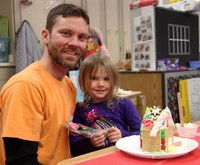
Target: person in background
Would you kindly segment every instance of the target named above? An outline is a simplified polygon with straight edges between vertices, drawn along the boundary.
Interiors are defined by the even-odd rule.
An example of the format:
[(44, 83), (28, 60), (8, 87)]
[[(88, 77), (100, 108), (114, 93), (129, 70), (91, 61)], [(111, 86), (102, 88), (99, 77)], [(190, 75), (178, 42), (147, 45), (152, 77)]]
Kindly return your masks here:
[(100, 131), (98, 134), (91, 138), (86, 138), (82, 136), (78, 136), (70, 135), (70, 144), (72, 156), (77, 156), (83, 154), (114, 145), (120, 138), (132, 135), (137, 135), (140, 133), (140, 129), (141, 119), (138, 114), (136, 109), (132, 102), (129, 98), (123, 98), (116, 95), (119, 83), (118, 73), (109, 56), (98, 53), (87, 57), (81, 64), (79, 72), (79, 84), (84, 96), (84, 102), (77, 103), (72, 122), (77, 123), (91, 127), (97, 129), (102, 129), (107, 131)]
[[(70, 150), (68, 132), (64, 126), (65, 122), (70, 120), (75, 108), (76, 100), (76, 91), (75, 87), (71, 81), (66, 75), (67, 71), (72, 68), (75, 67), (81, 56), (85, 53), (87, 40), (89, 33), (89, 17), (85, 10), (73, 4), (61, 4), (52, 9), (47, 16), (46, 28), (42, 32), (42, 37), (44, 45), (44, 51), (40, 60), (36, 61), (20, 72), (12, 77), (3, 87), (0, 94), (0, 119), (1, 143), (1, 165), (3, 165), (4, 155), (6, 165), (35, 165), (39, 164), (46, 165), (55, 165), (60, 161), (71, 157)], [(5, 150), (2, 149), (4, 145)]]
[(91, 27), (90, 26), (89, 35), (87, 40), (87, 44), (86, 46), (87, 48), (84, 55), (81, 58), (79, 62), (76, 66), (75, 68), (71, 69), (67, 72), (67, 76), (70, 77), (70, 76), (69, 72), (72, 71), (79, 70), (80, 66), (80, 65), (85, 58), (93, 54), (97, 53), (101, 53), (110, 57), (111, 57), (109, 52), (104, 43), (103, 36), (103, 34), (101, 30), (97, 28)]
[(103, 34), (101, 30), (97, 28), (92, 27), (91, 26), (90, 31), (87, 43), (87, 51), (85, 55), (85, 57), (87, 57), (91, 55), (96, 53), (100, 53), (108, 56), (111, 57), (111, 56), (108, 50), (105, 45), (103, 38)]

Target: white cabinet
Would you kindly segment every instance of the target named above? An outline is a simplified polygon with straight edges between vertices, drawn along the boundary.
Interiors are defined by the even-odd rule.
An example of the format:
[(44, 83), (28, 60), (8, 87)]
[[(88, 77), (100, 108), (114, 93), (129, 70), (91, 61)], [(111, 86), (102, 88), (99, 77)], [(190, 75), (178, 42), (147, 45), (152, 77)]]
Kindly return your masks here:
[(122, 41), (123, 51), (122, 49), (123, 58), (125, 58), (126, 51), (127, 52), (131, 52), (131, 35), (130, 26), (131, 28), (130, 21), (131, 23), (130, 18), (130, 2), (131, 4), (132, 0), (123, 0), (122, 3), (122, 17), (123, 21), (121, 21), (122, 23), (122, 29), (123, 27), (122, 34)]
[(0, 64), (0, 91), (3, 86), (11, 76), (15, 74), (15, 66), (13, 65), (11, 65), (7, 63), (4, 63)]
[(95, 27), (101, 29), (102, 31), (103, 27), (103, 21), (102, 17), (103, 19), (102, 13), (104, 13), (105, 9), (101, 6), (103, 6), (103, 1), (97, 0), (86, 0), (85, 9), (87, 10), (88, 14), (90, 17), (90, 23), (91, 27)]
[(120, 16), (119, 7), (119, 1), (113, 0), (107, 0), (105, 4), (106, 8), (106, 13), (105, 17), (106, 23), (106, 35), (107, 47), (110, 52), (112, 58), (114, 62), (117, 62), (121, 57), (121, 53), (120, 36), (120, 27), (119, 20)]
[(130, 28), (130, 7), (129, 7), (132, 0), (105, 0), (106, 12), (105, 18), (106, 22), (106, 35), (107, 47), (111, 52), (114, 63), (120, 59), (124, 59), (127, 51), (129, 52), (131, 51), (131, 47)]

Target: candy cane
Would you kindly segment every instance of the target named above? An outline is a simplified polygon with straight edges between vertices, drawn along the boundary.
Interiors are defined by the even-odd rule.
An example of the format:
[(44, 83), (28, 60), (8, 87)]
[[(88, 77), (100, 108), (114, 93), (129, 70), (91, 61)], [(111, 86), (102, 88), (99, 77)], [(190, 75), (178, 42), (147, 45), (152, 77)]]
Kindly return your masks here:
[(151, 136), (155, 137), (157, 134), (157, 133), (163, 125), (167, 120), (169, 121), (167, 122), (171, 122), (167, 124), (173, 124), (173, 122), (172, 118), (171, 113), (168, 107), (166, 107), (161, 113), (159, 117), (158, 118), (158, 119), (155, 123), (150, 133), (150, 137)]
[(153, 127), (150, 133), (151, 134), (149, 135), (154, 137), (158, 134), (157, 133), (160, 129), (164, 122), (165, 121), (156, 121), (156, 122)]

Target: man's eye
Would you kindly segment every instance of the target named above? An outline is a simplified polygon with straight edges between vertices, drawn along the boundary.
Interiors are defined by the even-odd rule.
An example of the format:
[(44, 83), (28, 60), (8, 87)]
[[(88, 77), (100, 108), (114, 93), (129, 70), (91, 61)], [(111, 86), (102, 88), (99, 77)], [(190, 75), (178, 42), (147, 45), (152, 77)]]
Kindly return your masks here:
[(61, 33), (65, 36), (70, 36), (70, 33), (68, 32), (63, 32)]
[(87, 41), (88, 37), (88, 35), (80, 35), (79, 38), (81, 41)]

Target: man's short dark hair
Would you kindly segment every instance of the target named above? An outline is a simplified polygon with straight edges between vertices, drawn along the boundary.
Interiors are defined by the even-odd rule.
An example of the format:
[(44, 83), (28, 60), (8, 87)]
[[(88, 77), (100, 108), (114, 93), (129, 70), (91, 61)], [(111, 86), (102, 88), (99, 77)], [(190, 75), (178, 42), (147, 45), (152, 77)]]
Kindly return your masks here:
[(67, 17), (71, 17), (73, 16), (78, 17), (82, 17), (89, 26), (90, 22), (89, 17), (86, 11), (82, 8), (73, 4), (61, 4), (57, 6), (50, 10), (50, 11), (47, 17), (46, 25), (46, 29), (50, 31), (51, 33), (52, 28), (54, 25), (58, 16)]

